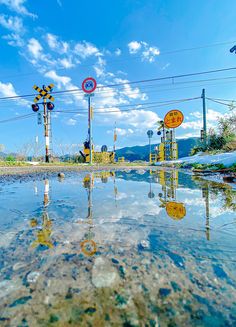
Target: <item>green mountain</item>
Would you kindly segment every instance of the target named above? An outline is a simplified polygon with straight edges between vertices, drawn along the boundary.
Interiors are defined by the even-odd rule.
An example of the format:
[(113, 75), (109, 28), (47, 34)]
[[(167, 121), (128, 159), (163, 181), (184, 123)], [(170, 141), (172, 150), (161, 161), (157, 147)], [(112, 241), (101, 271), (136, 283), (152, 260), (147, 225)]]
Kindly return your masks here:
[[(127, 160), (132, 161), (139, 160), (148, 161), (149, 155), (149, 145), (144, 145), (146, 146), (140, 146), (126, 147), (116, 150), (116, 156), (119, 157), (123, 157)], [(193, 138), (181, 139), (177, 139), (179, 154), (179, 158), (184, 157), (189, 155), (192, 148), (193, 147), (199, 142), (199, 138), (197, 137), (191, 137)], [(151, 148), (153, 152), (154, 151), (155, 147), (160, 144), (152, 144)]]

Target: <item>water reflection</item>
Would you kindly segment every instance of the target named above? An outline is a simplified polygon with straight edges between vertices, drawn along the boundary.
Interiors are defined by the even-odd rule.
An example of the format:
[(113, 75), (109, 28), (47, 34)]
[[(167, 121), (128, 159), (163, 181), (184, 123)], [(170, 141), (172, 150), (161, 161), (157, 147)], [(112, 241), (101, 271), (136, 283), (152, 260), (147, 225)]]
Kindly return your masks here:
[[(68, 173), (62, 181), (53, 177), (3, 186), (3, 199), (0, 209), (0, 225), (4, 241), (0, 242), (0, 322), (5, 326), (108, 326), (112, 325), (121, 326), (233, 326), (236, 320), (235, 270), (236, 266), (236, 256), (235, 191), (227, 186), (172, 170), (166, 171), (129, 170), (125, 171), (76, 174)], [(22, 217), (29, 223), (27, 227)]]
[[(50, 188), (48, 179), (45, 179), (44, 184), (44, 196), (43, 205), (42, 216), (42, 220), (40, 226), (38, 220), (35, 218), (31, 219), (30, 223), (31, 227), (35, 229), (37, 238), (33, 243), (32, 246), (34, 248), (38, 246), (44, 246), (47, 248), (53, 248), (53, 244), (50, 238), (52, 233), (52, 220), (50, 220), (49, 215), (47, 211), (47, 208), (49, 204), (49, 190)], [(35, 194), (38, 195), (38, 191), (36, 186), (35, 189)]]

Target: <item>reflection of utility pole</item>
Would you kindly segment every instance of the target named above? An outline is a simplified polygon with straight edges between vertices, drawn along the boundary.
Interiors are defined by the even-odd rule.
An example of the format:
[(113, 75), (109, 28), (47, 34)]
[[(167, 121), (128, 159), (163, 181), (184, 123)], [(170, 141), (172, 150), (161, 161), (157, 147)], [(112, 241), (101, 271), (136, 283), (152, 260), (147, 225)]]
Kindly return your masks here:
[(209, 242), (210, 238), (210, 214), (209, 197), (209, 187), (207, 183), (203, 189), (202, 188), (203, 197), (205, 200), (205, 208), (206, 224), (206, 237)]
[(91, 226), (89, 226), (89, 230), (86, 236), (85, 235), (86, 239), (81, 242), (81, 246), (82, 252), (86, 255), (91, 256), (95, 254), (97, 250), (96, 245), (92, 238), (93, 238), (92, 227), (93, 229), (93, 223), (92, 202), (92, 198), (93, 178), (93, 174), (91, 174), (84, 177), (84, 186), (87, 190), (88, 198), (88, 213), (87, 217), (88, 221), (85, 223), (87, 223)]

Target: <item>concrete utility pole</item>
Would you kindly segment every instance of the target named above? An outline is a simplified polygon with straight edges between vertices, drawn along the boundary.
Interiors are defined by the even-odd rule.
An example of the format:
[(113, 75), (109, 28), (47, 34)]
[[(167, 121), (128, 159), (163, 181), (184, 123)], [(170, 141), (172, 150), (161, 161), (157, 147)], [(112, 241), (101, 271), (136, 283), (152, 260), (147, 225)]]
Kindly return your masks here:
[(44, 113), (44, 121), (45, 137), (45, 162), (48, 163), (49, 163), (49, 143), (50, 145), (49, 139), (48, 122), (48, 114), (46, 98), (43, 99)]
[(202, 96), (203, 110), (203, 123), (204, 139), (204, 145), (207, 145), (207, 129), (206, 114), (206, 108), (205, 93), (205, 89), (202, 90), (202, 94), (201, 98)]

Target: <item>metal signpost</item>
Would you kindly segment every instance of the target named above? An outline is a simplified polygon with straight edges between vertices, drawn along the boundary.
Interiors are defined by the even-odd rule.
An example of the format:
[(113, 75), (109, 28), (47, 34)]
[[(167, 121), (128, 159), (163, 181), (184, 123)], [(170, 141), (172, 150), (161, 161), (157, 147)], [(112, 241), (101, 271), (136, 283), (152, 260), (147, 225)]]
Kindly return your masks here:
[[(32, 105), (32, 110), (36, 113), (39, 109), (39, 105), (36, 103), (42, 98), (43, 98), (44, 116), (43, 114), (44, 119), (45, 139), (45, 162), (49, 163), (50, 159), (49, 147), (50, 145), (50, 137), (49, 139), (50, 133), (49, 134), (50, 126), (50, 115), (48, 111), (49, 109), (49, 111), (53, 110), (54, 106), (55, 105), (51, 102), (47, 102), (47, 99), (51, 100), (49, 101), (54, 101), (54, 97), (48, 93), (52, 91), (54, 84), (51, 84), (47, 86), (42, 85), (44, 86), (41, 88), (36, 85), (32, 87), (40, 94), (36, 96), (34, 100), (35, 104)], [(38, 116), (38, 123), (40, 124), (39, 114)]]
[(160, 135), (163, 133), (163, 135), (161, 139), (161, 143), (159, 146), (159, 157), (160, 161), (177, 159), (178, 157), (178, 147), (175, 138), (175, 128), (179, 127), (183, 122), (184, 118), (184, 116), (182, 112), (176, 109), (170, 111), (165, 115), (164, 120), (159, 122), (159, 126), (157, 134)]
[(153, 131), (152, 130), (148, 130), (147, 133), (149, 140), (149, 161), (151, 164), (151, 139), (153, 135)]
[(91, 77), (87, 77), (82, 83), (82, 90), (86, 93), (85, 96), (86, 97), (88, 98), (88, 132), (89, 144), (90, 164), (94, 163), (93, 162), (93, 149), (92, 130), (92, 116), (91, 97), (94, 96), (94, 92), (97, 86), (96, 80), (93, 78)]

